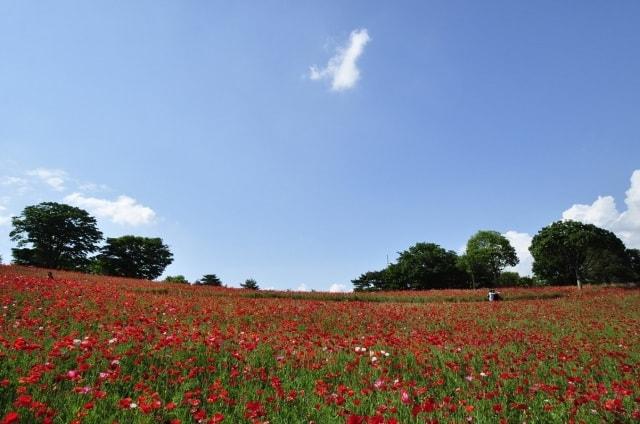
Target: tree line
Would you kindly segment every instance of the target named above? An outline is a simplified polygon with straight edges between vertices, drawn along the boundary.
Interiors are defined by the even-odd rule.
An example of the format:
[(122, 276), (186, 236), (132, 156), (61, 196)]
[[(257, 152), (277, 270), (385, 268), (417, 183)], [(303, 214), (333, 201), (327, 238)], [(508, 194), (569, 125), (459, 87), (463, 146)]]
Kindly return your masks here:
[[(518, 265), (518, 258), (514, 248), (504, 236), (495, 231), (479, 231), (468, 240), (465, 252), (461, 255), (433, 243), (418, 243), (399, 253), (397, 261), (378, 271), (367, 272), (352, 281), (355, 291), (382, 290), (414, 290), (532, 285), (578, 285), (590, 283), (636, 282), (640, 280), (640, 250), (626, 248), (624, 244), (614, 233), (596, 226), (573, 221), (557, 221), (539, 231), (533, 238), (529, 250), (533, 258), (533, 277), (521, 276), (515, 272), (504, 271), (506, 267)], [(129, 235), (105, 238), (98, 228), (96, 219), (83, 209), (54, 202), (44, 202), (37, 205), (27, 206), (20, 215), (12, 218), (13, 228), (9, 235), (16, 245), (12, 250), (13, 264), (134, 278), (156, 279), (173, 261), (173, 255), (162, 239)], [(214, 274), (207, 274), (193, 284), (222, 286), (220, 279)], [(258, 283), (250, 277), (240, 287), (255, 290), (259, 289)], [(166, 277), (166, 282), (189, 283), (183, 275)]]
[[(12, 249), (13, 263), (18, 265), (43, 267), (44, 268), (77, 271), (123, 277), (153, 279), (157, 278), (173, 260), (173, 255), (161, 238), (144, 237), (132, 235), (104, 238), (102, 233), (98, 228), (96, 219), (83, 209), (54, 202), (44, 202), (39, 204), (25, 207), (21, 215), (12, 218), (13, 228), (9, 235), (12, 241), (16, 242), (16, 247)], [(99, 244), (104, 240), (104, 246)]]
[(430, 289), (546, 285), (575, 285), (579, 287), (583, 284), (635, 282), (640, 281), (640, 250), (626, 248), (624, 244), (614, 233), (591, 224), (568, 220), (555, 222), (541, 229), (533, 238), (529, 250), (533, 258), (533, 277), (521, 276), (515, 272), (504, 272), (505, 267), (518, 265), (518, 258), (514, 248), (504, 236), (495, 231), (480, 231), (468, 240), (465, 253), (458, 255), (454, 250), (447, 250), (434, 243), (418, 243), (406, 250), (398, 253), (397, 261), (378, 271), (368, 271), (352, 281), (355, 291), (396, 290), (425, 290)]
[[(12, 230), (9, 235), (12, 241), (16, 242), (16, 247), (12, 249), (13, 263), (18, 265), (84, 272), (103, 275), (148, 279), (152, 280), (158, 278), (173, 261), (173, 254), (161, 238), (145, 237), (132, 235), (104, 238), (103, 234), (98, 228), (96, 219), (86, 211), (80, 208), (54, 202), (44, 202), (39, 204), (26, 207), (20, 215), (12, 218)], [(222, 281), (214, 274), (205, 274), (202, 278), (196, 281), (195, 285), (222, 286)], [(165, 277), (165, 282), (190, 283), (183, 275)], [(248, 279), (240, 286), (247, 289), (259, 290), (258, 283), (253, 279)]]

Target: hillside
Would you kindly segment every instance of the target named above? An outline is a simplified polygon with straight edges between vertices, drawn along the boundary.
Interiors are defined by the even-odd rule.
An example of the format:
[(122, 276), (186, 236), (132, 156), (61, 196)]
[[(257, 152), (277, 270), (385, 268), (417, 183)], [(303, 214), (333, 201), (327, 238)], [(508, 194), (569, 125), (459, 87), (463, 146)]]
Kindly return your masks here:
[(588, 287), (579, 292), (573, 287), (505, 290), (506, 302), (483, 302), (484, 291), (453, 290), (405, 293), (348, 294), (257, 292), (235, 289), (200, 287), (61, 272), (54, 272), (55, 279), (47, 279), (47, 270), (1, 266), (0, 271), (0, 422), (118, 422), (122, 423), (261, 422), (281, 423), (302, 422), (464, 422), (566, 422), (573, 419), (584, 422), (629, 422), (640, 417), (640, 292), (636, 289)]

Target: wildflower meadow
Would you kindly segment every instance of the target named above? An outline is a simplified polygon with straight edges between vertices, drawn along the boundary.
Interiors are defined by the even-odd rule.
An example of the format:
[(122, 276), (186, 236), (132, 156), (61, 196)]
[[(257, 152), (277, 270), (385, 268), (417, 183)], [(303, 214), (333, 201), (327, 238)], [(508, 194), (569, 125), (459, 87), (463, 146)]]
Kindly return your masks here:
[(484, 291), (456, 290), (405, 293), (345, 294), (268, 292), (206, 287), (57, 272), (52, 280), (44, 270), (3, 265), (0, 269), (0, 423), (451, 423), (565, 423), (635, 422), (640, 419), (640, 293), (637, 289), (597, 286), (505, 289), (503, 302), (486, 302)]

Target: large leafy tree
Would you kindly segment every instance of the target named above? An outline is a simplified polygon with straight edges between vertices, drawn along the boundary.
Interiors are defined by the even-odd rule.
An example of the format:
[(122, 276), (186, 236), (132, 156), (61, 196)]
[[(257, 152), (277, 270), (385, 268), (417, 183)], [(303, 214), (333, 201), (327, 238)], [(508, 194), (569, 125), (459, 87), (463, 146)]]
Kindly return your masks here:
[(88, 255), (98, 250), (98, 244), (102, 239), (102, 234), (97, 227), (96, 219), (88, 214), (85, 210), (64, 204), (52, 202), (45, 202), (37, 205), (27, 206), (20, 216), (13, 217), (12, 221), (13, 229), (10, 233), (11, 240), (17, 243), (17, 247), (11, 250), (15, 264), (50, 268), (72, 270), (84, 270), (89, 266), (90, 262)]
[(99, 267), (102, 273), (110, 275), (137, 278), (154, 279), (161, 275), (167, 266), (173, 262), (173, 256), (167, 245), (164, 244), (161, 238), (152, 238), (128, 235), (116, 238), (108, 238), (105, 245), (98, 256)]
[(478, 283), (487, 283), (487, 279), (495, 285), (498, 281), (501, 271), (507, 266), (515, 266), (519, 261), (515, 250), (507, 239), (497, 231), (479, 231), (467, 241), (466, 252), (462, 260), (462, 264), (466, 267), (471, 276), (472, 284), (472, 288), (476, 287)]
[(590, 224), (568, 220), (555, 222), (548, 226), (543, 228), (534, 236), (529, 249), (534, 259), (533, 270), (536, 275), (546, 282), (553, 284), (576, 284), (580, 289), (583, 282), (599, 282), (622, 281), (628, 279), (631, 268), (629, 263), (630, 257), (623, 243), (616, 235), (609, 231)]
[(399, 253), (398, 261), (389, 265), (381, 271), (371, 271), (363, 274), (352, 282), (355, 291), (376, 290), (424, 290), (429, 289), (463, 287), (467, 280), (467, 275), (464, 269), (458, 265), (458, 256), (454, 251), (446, 250), (435, 243), (418, 243), (406, 250)]
[(445, 249), (434, 243), (418, 243), (406, 250), (399, 253), (397, 263), (390, 269), (392, 278), (399, 280), (399, 286), (411, 290), (420, 290), (442, 288), (450, 288), (463, 285), (466, 281), (466, 276), (458, 266), (458, 256), (454, 251)]

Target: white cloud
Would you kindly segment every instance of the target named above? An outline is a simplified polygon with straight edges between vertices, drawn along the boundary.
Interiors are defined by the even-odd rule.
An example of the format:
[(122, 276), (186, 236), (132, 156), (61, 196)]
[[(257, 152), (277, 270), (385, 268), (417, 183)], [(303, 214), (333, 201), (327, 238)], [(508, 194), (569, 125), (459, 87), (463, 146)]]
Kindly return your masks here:
[(615, 203), (615, 199), (611, 196), (600, 196), (590, 205), (576, 204), (567, 210), (563, 212), (562, 216), (565, 221), (569, 219), (593, 224), (604, 228), (609, 227), (618, 219), (620, 214), (617, 210)]
[(624, 212), (619, 212), (615, 203), (615, 199), (611, 196), (599, 196), (591, 205), (579, 204), (575, 204), (562, 213), (563, 220), (573, 220), (596, 225), (614, 232), (625, 244), (628, 248), (640, 248), (640, 170), (635, 170), (630, 179), (630, 187), (626, 192), (625, 203), (627, 208)]
[(4, 176), (0, 181), (0, 185), (10, 188), (12, 191), (12, 193), (21, 195), (25, 193), (31, 189), (30, 185), (28, 180), (24, 178), (20, 177), (12, 176)]
[(296, 287), (296, 291), (303, 292), (309, 291), (309, 289), (306, 285), (306, 284), (303, 283), (299, 285), (297, 289)]
[(5, 186), (24, 186), (28, 184), (28, 181), (25, 179), (20, 177), (10, 176), (4, 176), (0, 182), (0, 184), (1, 184)]
[(329, 289), (329, 292), (334, 293), (346, 292), (350, 292), (351, 290), (352, 289), (343, 284), (332, 284)]
[(105, 184), (98, 184), (90, 182), (85, 182), (87, 183), (79, 183), (77, 187), (78, 190), (85, 192), (89, 192), (108, 191), (109, 187)]
[(521, 275), (531, 275), (532, 269), (533, 258), (528, 250), (531, 244), (532, 238), (531, 234), (510, 230), (503, 234), (504, 237), (508, 239), (510, 243), (514, 248), (519, 259), (519, 263), (514, 267), (508, 267), (507, 270), (517, 272)]
[(27, 172), (27, 175), (39, 178), (43, 182), (48, 185), (52, 188), (57, 191), (62, 191), (66, 188), (64, 186), (67, 175), (65, 171), (58, 169), (54, 169), (38, 168)]
[(156, 214), (151, 208), (141, 205), (133, 198), (123, 195), (112, 201), (93, 197), (86, 197), (81, 194), (76, 192), (65, 197), (64, 201), (72, 205), (84, 208), (99, 217), (109, 219), (114, 223), (134, 226), (152, 223)]
[(354, 87), (360, 77), (360, 71), (357, 66), (357, 61), (362, 54), (367, 43), (371, 40), (366, 29), (359, 29), (351, 32), (348, 45), (339, 47), (336, 53), (324, 68), (319, 68), (315, 65), (310, 67), (309, 76), (313, 80), (331, 79), (331, 90), (338, 91), (349, 89)]

